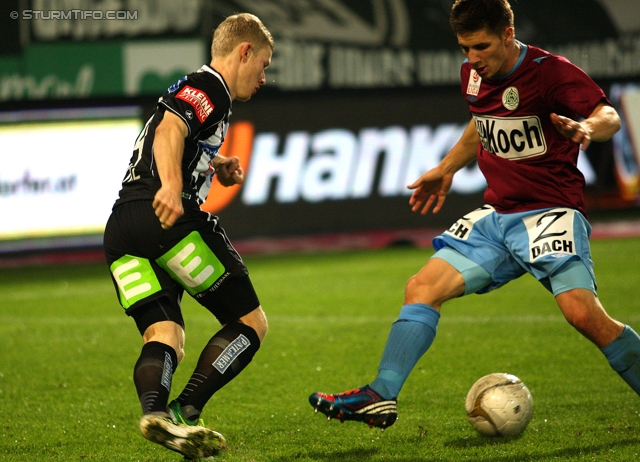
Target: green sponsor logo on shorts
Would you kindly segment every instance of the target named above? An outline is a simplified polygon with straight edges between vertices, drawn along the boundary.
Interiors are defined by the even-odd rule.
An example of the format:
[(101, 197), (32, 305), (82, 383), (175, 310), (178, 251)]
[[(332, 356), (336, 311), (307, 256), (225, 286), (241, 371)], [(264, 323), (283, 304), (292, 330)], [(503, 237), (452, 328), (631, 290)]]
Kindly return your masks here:
[(161, 286), (151, 266), (149, 260), (139, 257), (129, 255), (125, 255), (116, 261), (111, 265), (110, 269), (118, 287), (121, 305), (126, 309), (138, 301), (143, 299), (161, 290)]
[(168, 272), (172, 278), (181, 284), (190, 295), (195, 295), (208, 289), (219, 278), (225, 273), (225, 267), (205, 243), (199, 233), (194, 231), (176, 245), (172, 249), (155, 261)]

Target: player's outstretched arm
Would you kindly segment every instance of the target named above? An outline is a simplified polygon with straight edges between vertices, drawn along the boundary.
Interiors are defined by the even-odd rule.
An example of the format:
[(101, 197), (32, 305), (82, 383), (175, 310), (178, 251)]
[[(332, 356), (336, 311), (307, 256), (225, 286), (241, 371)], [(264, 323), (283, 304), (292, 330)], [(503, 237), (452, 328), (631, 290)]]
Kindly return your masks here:
[(450, 190), (455, 172), (472, 162), (476, 158), (478, 146), (480, 140), (472, 118), (460, 139), (437, 166), (423, 174), (412, 184), (407, 187), (414, 190), (409, 202), (413, 212), (419, 212), (425, 216), (433, 206), (432, 213), (438, 213), (444, 203), (446, 195)]
[(621, 124), (619, 116), (614, 108), (607, 104), (601, 103), (596, 108), (586, 119), (581, 122), (553, 113), (550, 115), (551, 121), (559, 132), (573, 141), (580, 144), (582, 150), (586, 149), (591, 141), (601, 142), (609, 140), (620, 128)]
[(164, 230), (172, 227), (176, 220), (184, 214), (182, 203), (182, 191), (183, 183), (181, 165), (184, 147), (184, 140), (188, 133), (187, 127), (181, 119), (170, 111), (166, 111), (163, 119), (156, 129), (154, 141), (154, 158), (161, 183), (161, 187), (156, 193), (153, 202), (154, 211)]

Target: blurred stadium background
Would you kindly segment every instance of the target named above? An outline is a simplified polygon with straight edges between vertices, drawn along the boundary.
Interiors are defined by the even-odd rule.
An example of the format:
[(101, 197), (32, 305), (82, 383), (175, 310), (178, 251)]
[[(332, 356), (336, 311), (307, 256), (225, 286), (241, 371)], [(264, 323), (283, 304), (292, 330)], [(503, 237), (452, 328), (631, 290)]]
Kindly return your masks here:
[[(383, 247), (394, 244), (430, 245), (430, 238), (461, 215), (482, 203), (483, 179), (476, 166), (459, 172), (445, 207), (439, 215), (424, 217), (409, 211), (407, 185), (439, 161), (458, 138), (470, 115), (459, 91), (459, 67), (463, 58), (447, 22), (451, 0), (121, 0), (3, 0), (0, 8), (0, 266), (102, 259), (102, 232), (131, 155), (134, 140), (162, 92), (179, 78), (208, 62), (212, 31), (225, 16), (246, 10), (259, 16), (277, 39), (267, 85), (248, 103), (236, 102), (224, 154), (240, 156), (248, 174), (243, 188), (215, 188), (205, 208), (221, 216), (223, 224), (240, 253)], [(594, 237), (640, 235), (640, 18), (636, 0), (521, 0), (513, 2), (518, 39), (568, 57), (603, 87), (623, 117), (623, 128), (610, 143), (593, 144), (581, 155), (580, 167), (587, 180), (588, 206), (594, 226)]]

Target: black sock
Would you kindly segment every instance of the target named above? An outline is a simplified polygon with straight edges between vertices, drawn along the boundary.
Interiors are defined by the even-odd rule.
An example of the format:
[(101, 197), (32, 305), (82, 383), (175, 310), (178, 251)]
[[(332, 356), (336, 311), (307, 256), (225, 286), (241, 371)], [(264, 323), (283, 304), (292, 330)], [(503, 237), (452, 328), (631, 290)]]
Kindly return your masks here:
[(166, 412), (166, 407), (171, 387), (172, 376), (176, 369), (178, 363), (176, 353), (174, 349), (168, 345), (158, 342), (148, 342), (143, 347), (139, 358), (134, 369), (134, 381), (142, 408), (143, 414), (148, 414), (154, 412)]
[(213, 395), (217, 391), (238, 375), (251, 361), (254, 355), (260, 346), (260, 340), (253, 328), (239, 322), (235, 322), (227, 325), (213, 336), (202, 352), (195, 370), (184, 390), (177, 399), (181, 406), (181, 410), (184, 417), (193, 421), (199, 417), (205, 405)]

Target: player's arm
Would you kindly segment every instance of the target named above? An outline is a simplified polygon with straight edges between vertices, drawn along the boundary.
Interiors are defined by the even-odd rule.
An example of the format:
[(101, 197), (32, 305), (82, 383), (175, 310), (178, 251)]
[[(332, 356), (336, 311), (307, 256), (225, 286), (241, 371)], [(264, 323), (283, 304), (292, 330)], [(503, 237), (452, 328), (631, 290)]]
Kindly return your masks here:
[(184, 147), (184, 140), (188, 134), (188, 129), (184, 122), (171, 111), (167, 110), (162, 120), (156, 129), (153, 149), (156, 166), (161, 183), (161, 187), (156, 193), (153, 202), (155, 213), (159, 219), (163, 229), (169, 229), (184, 212), (182, 204), (182, 194), (183, 182), (181, 165)]
[(480, 140), (473, 118), (465, 129), (460, 139), (436, 167), (428, 171), (412, 184), (407, 187), (414, 190), (409, 202), (414, 212), (421, 210), (421, 214), (426, 214), (435, 202), (432, 212), (437, 213), (443, 205), (447, 194), (451, 187), (453, 176), (456, 172), (476, 159), (478, 146)]
[(581, 144), (581, 149), (585, 150), (591, 141), (601, 142), (609, 140), (620, 128), (621, 124), (619, 115), (613, 107), (605, 103), (600, 103), (591, 114), (587, 118), (580, 122), (575, 121), (569, 118), (552, 113), (550, 116), (553, 124), (559, 132), (573, 141)]

